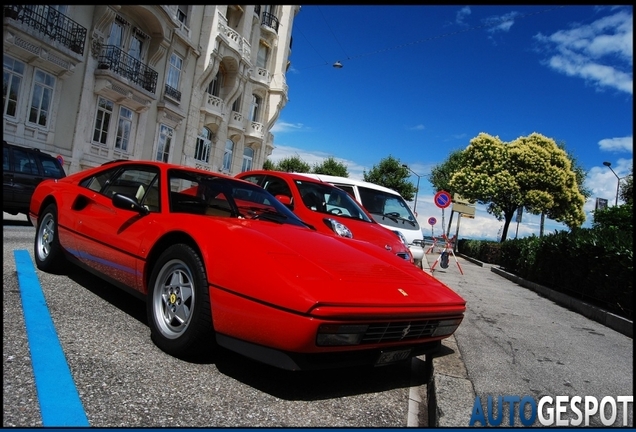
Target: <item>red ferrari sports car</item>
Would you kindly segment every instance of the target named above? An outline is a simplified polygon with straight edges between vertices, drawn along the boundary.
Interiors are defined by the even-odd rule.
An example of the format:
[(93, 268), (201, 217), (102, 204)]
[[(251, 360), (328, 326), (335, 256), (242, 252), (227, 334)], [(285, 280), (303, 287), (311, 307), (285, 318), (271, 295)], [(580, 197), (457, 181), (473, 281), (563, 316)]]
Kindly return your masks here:
[(380, 225), (372, 217), (353, 197), (343, 190), (331, 184), (294, 173), (264, 170), (255, 170), (239, 173), (236, 177), (259, 185), (271, 193), (305, 222), (310, 224), (317, 230), (328, 234), (368, 241), (377, 245), (400, 258), (413, 262), (413, 257), (408, 247), (408, 242), (399, 231), (392, 231)]
[(279, 368), (291, 370), (312, 369), (361, 364), (387, 364), (432, 351), (462, 323), (466, 301), (447, 286), (405, 260), (396, 259), (371, 243), (322, 234), (311, 228), (263, 188), (246, 181), (193, 168), (148, 161), (115, 161), (56, 180), (45, 180), (36, 189), (31, 202), (29, 215), (36, 229), (34, 251), (36, 266), (43, 271), (57, 271), (68, 259), (117, 286), (144, 298), (153, 342), (164, 351), (177, 357), (188, 357), (205, 344), (218, 345)]

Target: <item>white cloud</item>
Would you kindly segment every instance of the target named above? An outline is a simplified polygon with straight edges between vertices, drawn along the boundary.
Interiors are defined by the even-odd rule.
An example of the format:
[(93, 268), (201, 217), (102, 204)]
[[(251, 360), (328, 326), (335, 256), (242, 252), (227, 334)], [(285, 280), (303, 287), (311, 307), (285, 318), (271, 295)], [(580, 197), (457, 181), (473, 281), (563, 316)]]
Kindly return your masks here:
[(496, 17), (490, 17), (484, 20), (485, 24), (489, 27), (487, 31), (490, 33), (501, 32), (508, 32), (514, 23), (514, 19), (520, 14), (517, 12), (510, 12), (504, 15)]
[(289, 158), (294, 156), (298, 157), (303, 161), (312, 167), (317, 164), (320, 164), (329, 157), (333, 157), (337, 161), (345, 165), (349, 173), (349, 177), (355, 179), (362, 179), (364, 170), (369, 171), (370, 167), (365, 167), (360, 165), (355, 162), (340, 158), (330, 154), (320, 151), (302, 149), (289, 146), (280, 145), (276, 145), (272, 153), (268, 158), (271, 162), (275, 163), (283, 159)]
[(464, 19), (472, 13), (470, 8), (471, 7), (465, 6), (458, 11), (456, 15), (456, 23), (462, 25), (466, 25), (464, 21)]
[(633, 15), (625, 10), (621, 10), (615, 14), (601, 18), (591, 24), (574, 26), (570, 29), (558, 31), (548, 36), (539, 33), (534, 38), (544, 45), (552, 54), (544, 63), (553, 69), (569, 76), (579, 77), (601, 88), (613, 88), (626, 93), (633, 94)]
[(601, 150), (613, 152), (629, 152), (633, 154), (633, 135), (628, 137), (623, 137), (607, 139), (600, 140), (598, 144)]
[(294, 123), (296, 124), (279, 121), (274, 124), (271, 130), (272, 133), (282, 133), (289, 132), (297, 130), (307, 130), (302, 123)]

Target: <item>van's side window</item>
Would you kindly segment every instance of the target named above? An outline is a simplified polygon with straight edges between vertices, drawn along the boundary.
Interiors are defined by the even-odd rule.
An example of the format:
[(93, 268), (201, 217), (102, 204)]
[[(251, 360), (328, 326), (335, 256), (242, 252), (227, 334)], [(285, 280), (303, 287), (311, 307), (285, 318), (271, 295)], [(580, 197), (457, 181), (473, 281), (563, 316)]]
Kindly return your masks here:
[(346, 185), (339, 184), (335, 184), (336, 186), (350, 194), (354, 199), (356, 199), (353, 187)]

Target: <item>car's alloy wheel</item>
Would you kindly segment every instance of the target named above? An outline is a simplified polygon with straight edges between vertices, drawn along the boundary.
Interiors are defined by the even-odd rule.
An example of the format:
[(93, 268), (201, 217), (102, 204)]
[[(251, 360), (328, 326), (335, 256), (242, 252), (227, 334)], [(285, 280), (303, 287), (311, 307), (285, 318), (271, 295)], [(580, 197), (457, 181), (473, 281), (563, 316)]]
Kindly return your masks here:
[(34, 253), (36, 265), (40, 270), (50, 272), (56, 270), (60, 270), (63, 259), (63, 252), (59, 242), (58, 232), (57, 207), (55, 204), (49, 204), (41, 214), (39, 218), (34, 244)]
[(149, 324), (153, 341), (163, 350), (175, 356), (186, 356), (193, 353), (199, 346), (212, 332), (211, 314), (207, 280), (203, 264), (197, 253), (188, 245), (178, 244), (170, 247), (161, 254), (154, 267), (150, 280), (147, 307)]

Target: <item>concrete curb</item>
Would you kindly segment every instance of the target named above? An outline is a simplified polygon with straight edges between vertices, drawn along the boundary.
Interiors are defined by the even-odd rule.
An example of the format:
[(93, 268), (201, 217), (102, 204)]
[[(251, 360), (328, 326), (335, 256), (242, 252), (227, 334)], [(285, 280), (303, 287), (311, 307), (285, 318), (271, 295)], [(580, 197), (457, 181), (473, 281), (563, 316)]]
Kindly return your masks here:
[(627, 319), (616, 315), (572, 297), (533, 282), (527, 281), (498, 267), (492, 266), (491, 271), (523, 287), (530, 289), (560, 305), (576, 312), (590, 319), (608, 327), (620, 333), (633, 339), (633, 321)]
[(469, 424), (464, 424), (471, 416), (475, 398), (475, 392), (472, 383), (469, 379), (465, 365), (454, 336), (442, 340), (442, 349), (432, 361), (433, 372), (431, 381), (428, 386), (428, 427), (467, 427)]

